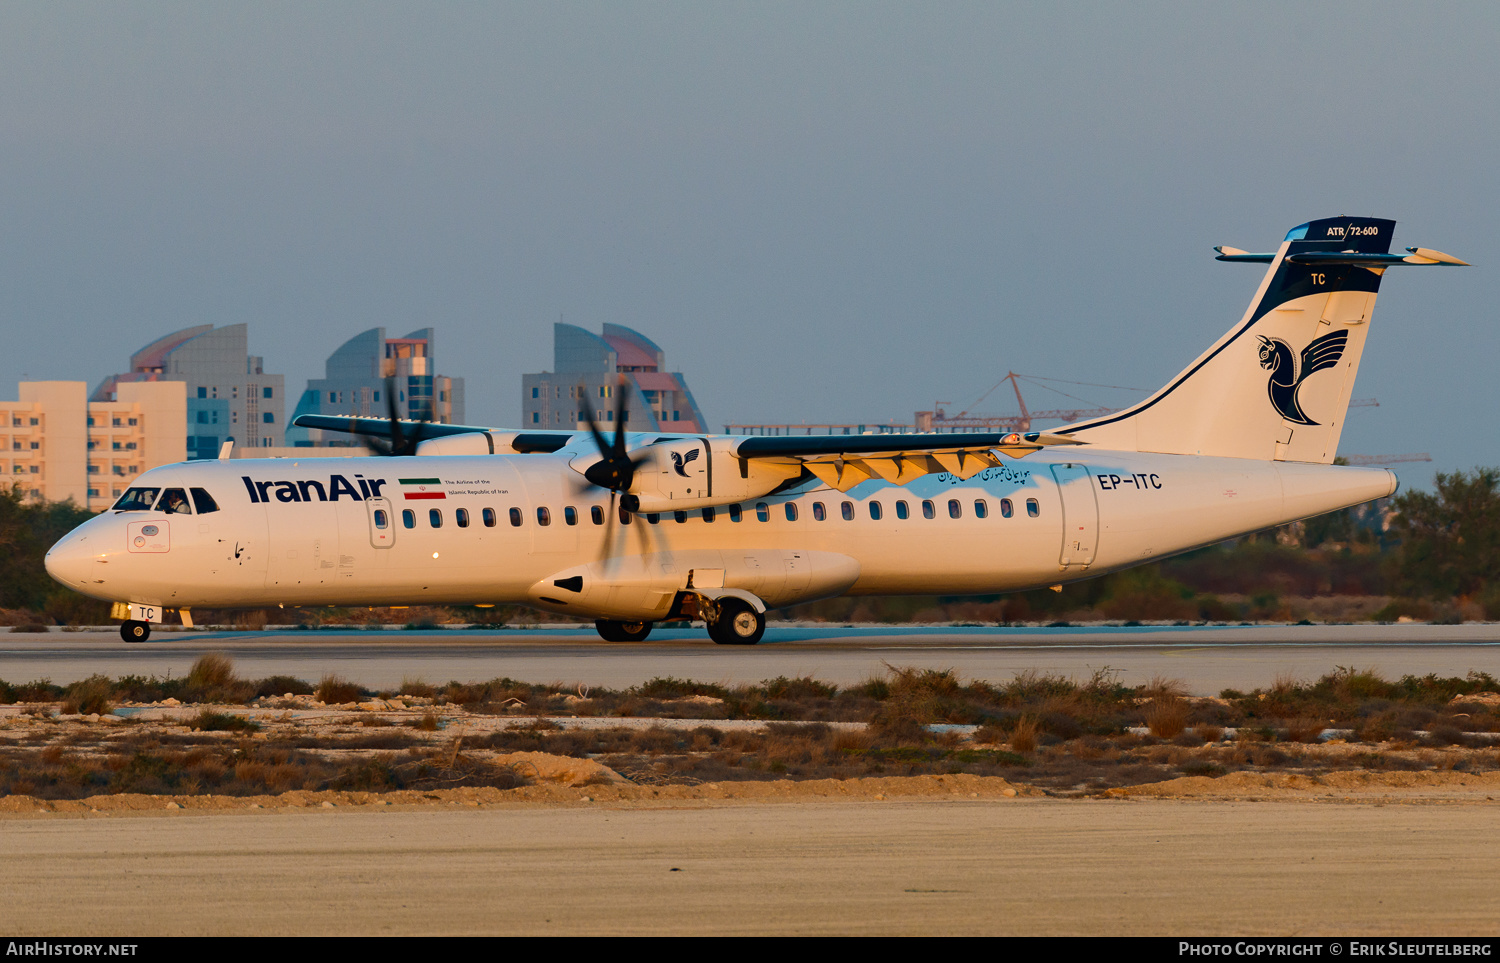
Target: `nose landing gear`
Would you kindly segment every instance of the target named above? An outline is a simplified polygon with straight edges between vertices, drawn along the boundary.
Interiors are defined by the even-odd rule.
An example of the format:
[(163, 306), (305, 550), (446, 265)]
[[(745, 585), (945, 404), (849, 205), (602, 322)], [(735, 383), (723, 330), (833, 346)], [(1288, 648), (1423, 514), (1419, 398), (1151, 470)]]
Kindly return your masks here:
[(130, 620), (126, 620), (121, 625), (120, 631), (123, 640), (128, 643), (144, 642), (148, 640), (151, 632), (150, 624), (146, 622)]

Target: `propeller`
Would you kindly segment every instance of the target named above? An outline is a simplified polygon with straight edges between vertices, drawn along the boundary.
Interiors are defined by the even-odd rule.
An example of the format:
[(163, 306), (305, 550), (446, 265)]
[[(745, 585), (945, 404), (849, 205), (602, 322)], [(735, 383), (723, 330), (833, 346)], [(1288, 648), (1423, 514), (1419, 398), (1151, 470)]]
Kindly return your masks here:
[(390, 428), (390, 438), (386, 439), (357, 433), (361, 442), (377, 456), (414, 456), (418, 446), (425, 438), (424, 426), (430, 422), (425, 416), (413, 422), (404, 422), (398, 417), (396, 398), (396, 379), (389, 375), (385, 380), (387, 409)]
[(633, 481), (636, 468), (650, 457), (649, 453), (642, 452), (632, 456), (625, 451), (625, 430), (626, 408), (629, 390), (627, 380), (621, 376), (614, 415), (615, 433), (613, 441), (608, 441), (599, 428), (594, 411), (585, 391), (582, 401), (588, 427), (602, 458), (586, 470), (583, 475), (592, 485), (609, 490), (616, 495), (621, 495), (620, 506), (623, 510), (633, 513), (638, 510), (639, 500), (628, 491)]
[(625, 449), (626, 409), (629, 393), (629, 383), (622, 375), (618, 381), (617, 398), (614, 414), (615, 434), (611, 442), (600, 429), (595, 414), (585, 391), (580, 390), (585, 418), (601, 459), (584, 471), (584, 477), (590, 484), (611, 491), (602, 555), (605, 560), (613, 557), (615, 531), (617, 526), (644, 519), (630, 518), (639, 510), (639, 499), (629, 491), (637, 466), (651, 458), (650, 452), (641, 451), (632, 456)]

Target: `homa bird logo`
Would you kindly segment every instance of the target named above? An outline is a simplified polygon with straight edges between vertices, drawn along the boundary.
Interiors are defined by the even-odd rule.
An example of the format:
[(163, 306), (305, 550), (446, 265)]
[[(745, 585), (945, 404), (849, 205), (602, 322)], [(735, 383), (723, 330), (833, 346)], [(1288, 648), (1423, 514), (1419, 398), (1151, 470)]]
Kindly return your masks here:
[(670, 453), (674, 464), (674, 471), (682, 477), (687, 478), (689, 477), (685, 469), (685, 465), (697, 459), (700, 453), (700, 449), (695, 448), (689, 452), (685, 456), (678, 452), (674, 451)]
[(1288, 344), (1280, 339), (1260, 337), (1259, 360), (1261, 367), (1269, 370), (1268, 395), (1273, 406), (1287, 421), (1302, 425), (1318, 425), (1299, 408), (1298, 393), (1302, 384), (1311, 373), (1336, 366), (1343, 354), (1348, 338), (1348, 331), (1339, 331), (1313, 340), (1296, 357)]

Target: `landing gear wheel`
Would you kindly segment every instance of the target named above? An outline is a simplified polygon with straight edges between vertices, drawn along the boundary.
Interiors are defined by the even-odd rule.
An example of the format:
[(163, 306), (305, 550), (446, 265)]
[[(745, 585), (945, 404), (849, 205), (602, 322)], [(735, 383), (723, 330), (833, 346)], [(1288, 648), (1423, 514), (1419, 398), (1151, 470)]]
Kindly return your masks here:
[(616, 642), (637, 642), (646, 639), (655, 624), (651, 622), (627, 622), (608, 620), (597, 620), (595, 624), (597, 632), (605, 641)]
[(128, 643), (144, 642), (148, 640), (151, 632), (149, 623), (139, 621), (127, 620), (122, 623), (120, 631), (123, 640)]
[(720, 616), (717, 621), (708, 623), (708, 632), (715, 643), (723, 645), (755, 645), (762, 638), (765, 628), (765, 616), (755, 611), (748, 603), (736, 598), (726, 597), (719, 602)]

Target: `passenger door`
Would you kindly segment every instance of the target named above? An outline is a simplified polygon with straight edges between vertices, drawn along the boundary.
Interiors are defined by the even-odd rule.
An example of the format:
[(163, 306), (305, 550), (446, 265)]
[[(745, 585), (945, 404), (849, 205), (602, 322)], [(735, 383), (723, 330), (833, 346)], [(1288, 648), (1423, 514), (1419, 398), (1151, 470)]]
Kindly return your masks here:
[(1098, 507), (1091, 476), (1085, 466), (1073, 463), (1052, 465), (1052, 472), (1057, 483), (1063, 512), (1062, 528), (1063, 536), (1059, 562), (1062, 567), (1086, 567), (1094, 561), (1097, 549), (1098, 533)]

